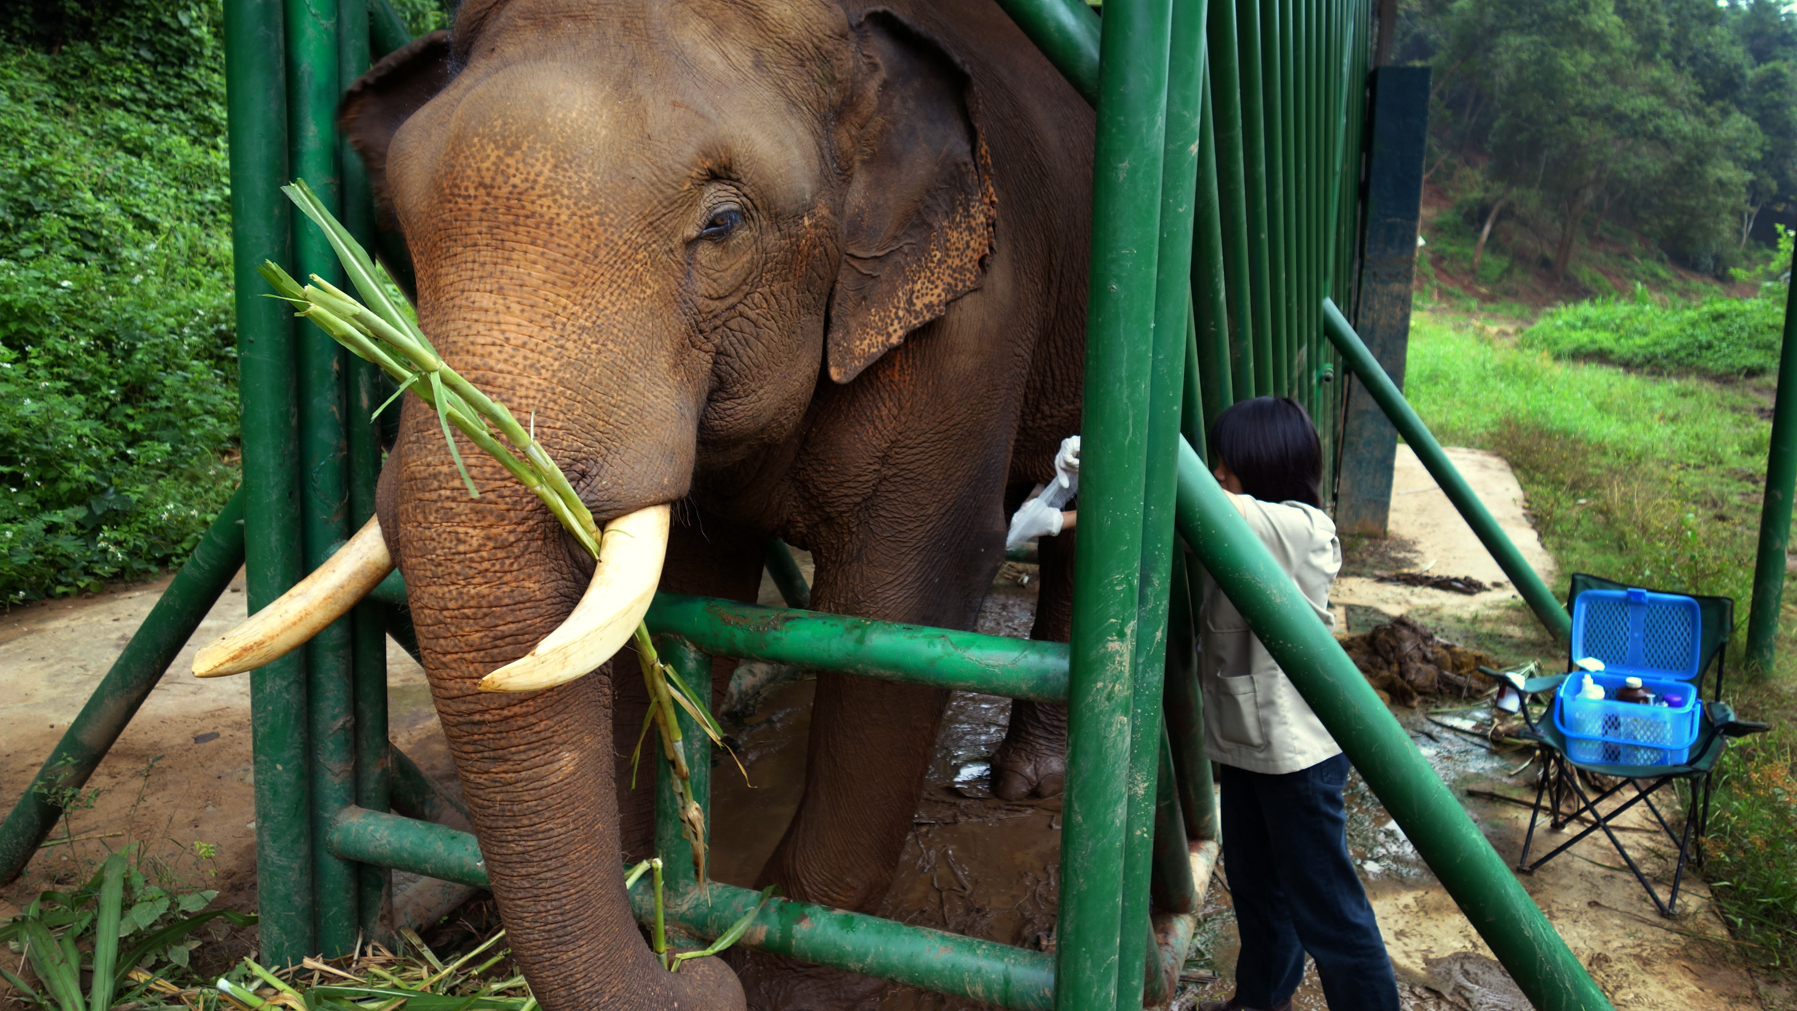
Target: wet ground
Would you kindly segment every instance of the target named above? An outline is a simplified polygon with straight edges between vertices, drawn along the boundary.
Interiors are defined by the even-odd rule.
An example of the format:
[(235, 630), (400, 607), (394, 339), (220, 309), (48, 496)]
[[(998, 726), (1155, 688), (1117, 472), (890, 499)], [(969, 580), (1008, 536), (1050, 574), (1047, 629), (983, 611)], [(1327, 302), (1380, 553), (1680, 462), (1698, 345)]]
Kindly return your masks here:
[[(186, 676), (191, 644), (95, 775), (95, 804), (72, 819), (74, 842), (47, 847), (19, 881), (0, 890), (0, 920), (45, 887), (74, 880), (113, 844), (142, 841), (194, 886), (220, 888), (222, 902), (244, 908), (254, 902), (253, 828), (246, 677), (199, 682)], [(1006, 803), (988, 795), (985, 758), (1003, 734), (1009, 702), (986, 696), (956, 694), (944, 725), (934, 765), (883, 916), (1038, 949), (1051, 945), (1059, 870), (1060, 802)], [(1602, 837), (1593, 837), (1521, 882), (1620, 1008), (1718, 1008), (1756, 1005), (1753, 982), (1736, 964), (1702, 882), (1688, 878), (1679, 918), (1662, 920)], [(10, 805), (164, 586), (150, 583), (91, 598), (17, 608), (0, 618), (0, 677), (8, 688), (0, 709), (0, 804)], [(1488, 949), (1357, 776), (1349, 786), (1350, 838), (1411, 1008), (1514, 1007)], [(721, 880), (748, 885), (785, 828), (802, 780), (812, 682), (798, 679), (777, 690), (732, 732), (757, 790), (723, 767), (714, 778), (713, 870)], [(1525, 752), (1497, 753), (1482, 737), (1477, 708), (1450, 712), (1398, 711), (1416, 743), (1503, 858), (1513, 863), (1520, 851), (1536, 769)], [(1216, 876), (1176, 1007), (1229, 996), (1237, 945), (1226, 877)], [(421, 671), (396, 648), (391, 651), (393, 738), (430, 773), (454, 779)], [(1441, 591), (1344, 582), (1342, 629), (1384, 613), (1463, 613), (1468, 599)], [(1441, 560), (1435, 570), (1485, 577), (1436, 540), (1469, 537), (1437, 514), (1446, 500), (1430, 490), (1394, 497), (1394, 522), (1418, 534), (1406, 549)], [(1000, 575), (980, 620), (981, 631), (1027, 637), (1035, 598), (1031, 567), (1011, 565)], [(1520, 502), (1505, 468), (1468, 468), (1481, 498)], [(227, 592), (194, 639), (207, 642), (243, 616), (242, 593)], [(892, 1011), (963, 1007), (938, 995), (894, 990), (881, 1006)], [(1622, 834), (1640, 842), (1652, 875), (1667, 878), (1666, 851), (1638, 820)], [(1294, 1001), (1300, 1009), (1325, 1006), (1313, 974)], [(210, 859), (193, 852), (196, 841), (217, 847)], [(1526, 523), (1511, 536), (1533, 544)], [(1500, 592), (1476, 605), (1504, 605)], [(770, 584), (762, 600), (779, 602)]]

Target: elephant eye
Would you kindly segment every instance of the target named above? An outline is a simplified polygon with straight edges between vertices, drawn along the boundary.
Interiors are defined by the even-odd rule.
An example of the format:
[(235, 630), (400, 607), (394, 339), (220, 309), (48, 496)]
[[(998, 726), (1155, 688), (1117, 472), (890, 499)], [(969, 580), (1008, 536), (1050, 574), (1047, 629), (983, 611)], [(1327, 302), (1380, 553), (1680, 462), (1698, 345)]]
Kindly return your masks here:
[(725, 205), (714, 210), (699, 233), (699, 238), (708, 240), (717, 241), (727, 238), (744, 223), (744, 216), (741, 210), (733, 205)]

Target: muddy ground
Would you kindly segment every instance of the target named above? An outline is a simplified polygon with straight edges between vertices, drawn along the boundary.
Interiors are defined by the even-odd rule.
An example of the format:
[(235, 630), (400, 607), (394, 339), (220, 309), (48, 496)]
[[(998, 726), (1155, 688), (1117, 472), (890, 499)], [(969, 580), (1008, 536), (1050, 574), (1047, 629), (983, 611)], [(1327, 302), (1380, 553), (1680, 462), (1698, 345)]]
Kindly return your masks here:
[[(85, 875), (109, 847), (139, 841), (191, 886), (219, 888), (219, 903), (251, 909), (255, 890), (247, 677), (198, 682), (187, 676), (191, 644), (97, 771), (93, 807), (78, 812), (40, 854), (19, 881), (0, 889), (0, 920), (41, 890)], [(1053, 945), (1060, 802), (1006, 803), (987, 794), (985, 757), (1002, 736), (1009, 702), (986, 696), (957, 694), (944, 725), (936, 759), (893, 890), (880, 912), (896, 919), (1039, 948)], [(1758, 1005), (1755, 982), (1736, 959), (1701, 881), (1688, 878), (1677, 919), (1663, 920), (1602, 837), (1592, 837), (1522, 882), (1619, 1008), (1720, 1008)], [(29, 779), (163, 588), (165, 582), (19, 608), (0, 618), (0, 789), (7, 806)], [(1358, 777), (1350, 782), (1351, 840), (1411, 1008), (1520, 1007), (1476, 933)], [(1426, 623), (1501, 626), (1529, 621), (1507, 583), (1474, 597), (1378, 582), (1373, 573), (1406, 568), (1501, 583), (1503, 577), (1408, 451), (1402, 449), (1394, 477), (1393, 540), (1358, 546), (1334, 596), (1340, 632), (1409, 612)], [(812, 682), (787, 684), (735, 730), (734, 738), (755, 788), (721, 765), (715, 779), (713, 872), (723, 881), (748, 885), (798, 802)], [(1499, 853), (1513, 864), (1520, 850), (1536, 768), (1526, 752), (1498, 754), (1476, 736), (1481, 711), (1429, 712), (1399, 708), (1396, 713)], [(454, 780), (421, 670), (396, 646), (390, 650), (392, 739), (429, 772)], [(1236, 945), (1226, 874), (1219, 874), (1207, 893), (1205, 916), (1176, 1005), (1229, 996)], [(1451, 449), (1463, 472), (1530, 559), (1552, 568), (1524, 516), (1521, 491), (1501, 458)], [(1027, 636), (1035, 599), (1031, 566), (1006, 566), (980, 618), (982, 632)], [(244, 615), (240, 578), (193, 639), (203, 644)], [(893, 990), (881, 1005), (893, 1011), (961, 1007), (939, 995)], [(1664, 847), (1638, 823), (1623, 834), (1642, 847), (1650, 874), (1667, 877)], [(1313, 974), (1294, 1003), (1302, 1009), (1325, 1006)], [(201, 858), (193, 844), (210, 844), (216, 855)], [(248, 949), (254, 936), (226, 942)], [(763, 601), (779, 601), (770, 584)]]

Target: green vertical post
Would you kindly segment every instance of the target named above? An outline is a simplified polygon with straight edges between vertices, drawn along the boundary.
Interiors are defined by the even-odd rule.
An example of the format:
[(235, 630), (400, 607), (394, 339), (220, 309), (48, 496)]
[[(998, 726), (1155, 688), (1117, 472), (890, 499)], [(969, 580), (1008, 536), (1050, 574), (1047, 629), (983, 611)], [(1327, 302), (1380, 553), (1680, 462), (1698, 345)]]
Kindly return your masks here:
[[(243, 0), (226, 5), (224, 13), (235, 301), (239, 350), (248, 607), (254, 612), (268, 605), (300, 578), (298, 491), (291, 463), (297, 456), (297, 399), (292, 320), (283, 304), (260, 296), (267, 287), (255, 270), (264, 260), (290, 261), (290, 205), (277, 189), (287, 178), (287, 135), (284, 26), (281, 0)], [(261, 953), (270, 965), (295, 964), (314, 949), (306, 681), (300, 651), (251, 672), (253, 749)]]
[[(384, 619), (377, 602), (365, 601), (356, 607), (350, 621), (353, 713), (354, 796), (357, 807), (384, 813), (390, 809), (389, 786), (391, 779)], [(380, 370), (356, 356), (347, 357), (347, 412), (343, 420), (347, 432), (349, 527), (357, 530), (373, 516), (375, 490), (382, 461), (378, 433), (370, 415), (391, 393)], [(338, 149), (342, 196), (339, 219), (364, 248), (375, 248), (373, 196), (364, 165), (344, 138), (339, 138)], [(338, 0), (338, 92), (343, 93), (369, 68), (371, 58), (370, 11), (367, 0)], [(357, 868), (358, 927), (366, 940), (390, 936), (391, 872), (385, 867), (361, 863)]]
[[(1247, 396), (1275, 395), (1274, 334), (1276, 327), (1273, 302), (1270, 207), (1272, 189), (1268, 110), (1262, 68), (1261, 25), (1258, 0), (1236, 0), (1239, 34), (1239, 72), (1245, 178), (1247, 182), (1249, 224), (1250, 282), (1254, 391)], [(1248, 399), (1238, 391), (1238, 399)]]
[[(316, 945), (328, 958), (354, 950), (358, 925), (359, 891), (355, 866), (334, 854), (326, 842), (331, 821), (342, 808), (355, 804), (354, 689), (352, 621), (343, 618), (320, 632), (306, 647), (309, 687)], [(301, 481), (301, 521), (306, 569), (317, 568), (348, 535), (348, 450), (344, 424), (346, 355), (334, 340), (317, 329), (297, 322), (300, 423), (298, 465)], [(333, 214), (339, 213), (341, 187), (334, 119), (340, 76), (337, 0), (287, 0), (290, 165), (295, 176), (308, 182)], [(300, 275), (338, 279), (338, 261), (319, 229), (307, 225), (296, 232), (294, 246)]]
[(1165, 721), (1172, 748), (1171, 755), (1187, 836), (1195, 840), (1219, 838), (1211, 766), (1205, 755), (1202, 701), (1197, 680), (1198, 668), (1194, 634), (1195, 602), (1190, 591), (1190, 573), (1184, 549), (1176, 548), (1173, 553), (1169, 600), (1169, 624), (1163, 693)]
[(1189, 361), (1187, 381), (1202, 393), (1191, 406), (1200, 407), (1202, 412), (1185, 411), (1180, 424), (1189, 441), (1203, 452), (1204, 436), (1215, 417), (1234, 402), (1233, 366), (1231, 360), (1231, 327), (1225, 258), (1223, 209), (1219, 197), (1213, 90), (1208, 81), (1208, 55), (1200, 69), (1200, 117), (1193, 220), (1194, 247), (1191, 253), (1191, 292), (1195, 349)]
[(1790, 526), (1792, 521), (1792, 497), (1797, 478), (1797, 279), (1789, 286), (1765, 483), (1747, 641), (1747, 662), (1751, 668), (1770, 674), (1775, 663)]
[(1159, 910), (1175, 913), (1191, 913), (1196, 911), (1196, 885), (1192, 872), (1186, 826), (1188, 822), (1182, 811), (1182, 800), (1172, 760), (1172, 747), (1168, 733), (1163, 728), (1159, 738), (1153, 853), (1154, 868), (1152, 890), (1154, 905)]
[[(676, 797), (673, 791), (673, 774), (653, 733), (644, 742), (643, 762), (654, 762), (656, 789), (654, 853), (663, 859), (665, 890), (672, 897), (697, 887), (690, 844), (682, 834)], [(708, 738), (691, 716), (682, 709), (678, 713), (678, 722), (682, 735), (681, 747), (690, 772), (689, 782), (693, 796), (705, 812), (706, 841), (708, 845), (710, 821), (711, 746)], [(693, 701), (709, 708), (712, 698), (711, 658), (683, 639), (672, 636), (656, 636), (655, 643), (659, 657), (675, 669), (697, 696)], [(636, 662), (633, 655), (622, 658), (628, 662)]]
[(1202, 108), (1204, 1), (1173, 4), (1169, 25), (1155, 302), (1146, 402), (1147, 440), (1137, 634), (1132, 689), (1128, 809), (1117, 999), (1120, 1011), (1140, 1009), (1144, 982), (1139, 973), (1148, 962), (1150, 883), (1155, 845), (1155, 820), (1162, 719), (1162, 691), (1173, 536), (1173, 510), (1181, 404), (1186, 384), (1187, 323), (1193, 312), (1191, 273)]
[(1063, 1011), (1117, 1007), (1121, 979), (1140, 979), (1142, 957), (1120, 970), (1121, 897), (1128, 805), (1122, 785), (1130, 771), (1133, 664), (1138, 633), (1147, 439), (1130, 394), (1148, 372), (1155, 314), (1170, 4), (1164, 0), (1112, 0), (1105, 11), (1099, 70), (1085, 374), (1083, 433), (1088, 449), (1082, 465), (1083, 520), (1078, 541), (1070, 655), (1070, 694), (1055, 1003)]
[(1266, 121), (1264, 130), (1268, 236), (1269, 289), (1272, 326), (1269, 396), (1289, 396), (1292, 332), (1289, 249), (1287, 218), (1290, 213), (1287, 188), (1289, 173), (1286, 163), (1287, 147), (1287, 97), (1283, 93), (1280, 50), (1284, 41), (1279, 0), (1260, 0), (1259, 11), (1262, 102)]
[(40, 847), (63, 813), (39, 790), (48, 788), (77, 789), (84, 785), (242, 565), (244, 556), (243, 505), (244, 491), (240, 488), (231, 498), (93, 692), (0, 827), (0, 884), (14, 879)]
[(1214, 124), (1218, 200), (1222, 209), (1223, 249), (1231, 325), (1229, 331), (1232, 377), (1230, 403), (1255, 396), (1254, 353), (1254, 297), (1250, 247), (1249, 189), (1245, 170), (1241, 71), (1234, 0), (1219, 0), (1210, 4), (1207, 19), (1207, 97)]

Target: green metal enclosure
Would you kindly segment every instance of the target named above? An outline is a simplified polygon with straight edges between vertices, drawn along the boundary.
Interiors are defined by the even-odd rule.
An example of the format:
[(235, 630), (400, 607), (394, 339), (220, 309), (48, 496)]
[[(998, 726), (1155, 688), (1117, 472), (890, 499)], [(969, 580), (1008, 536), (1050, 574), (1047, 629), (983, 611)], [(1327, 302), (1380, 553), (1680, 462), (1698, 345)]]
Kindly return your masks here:
[[(1081, 535), (1072, 644), (1029, 642), (810, 612), (783, 544), (770, 544), (770, 561), (794, 611), (661, 594), (647, 619), (663, 653), (705, 699), (712, 655), (727, 655), (1071, 705), (1057, 948), (1053, 955), (779, 899), (762, 909), (743, 944), (1015, 1009), (1126, 1009), (1166, 1002), (1197, 917), (1189, 853), (1216, 846), (1215, 803), (1203, 750), (1192, 644), (1193, 580), (1200, 566), (1223, 587), (1517, 981), (1540, 1008), (1606, 1008), (1605, 998), (1225, 498), (1202, 460), (1207, 422), (1239, 398), (1289, 394), (1310, 409), (1327, 448), (1338, 440), (1344, 364), (1379, 394), (1381, 373), (1335, 305), (1353, 305), (1372, 0), (1106, 0), (1102, 19), (1079, 0), (1001, 0), (1004, 8), (1098, 111), (1087, 342)], [(379, 375), (269, 298), (254, 268), (267, 259), (335, 279), (338, 262), (316, 231), (298, 227), (278, 186), (302, 176), (366, 247), (376, 247), (368, 179), (332, 127), (338, 96), (376, 57), (408, 41), (387, 0), (226, 0), (226, 21), (237, 305), (242, 372), (244, 487), (151, 619), (163, 639), (129, 651), (42, 776), (68, 753), (83, 780), (244, 557), (251, 610), (263, 608), (322, 561), (371, 515), (381, 450), (369, 415), (382, 397)], [(392, 895), (392, 868), (475, 886), (487, 883), (475, 838), (425, 820), (443, 802), (387, 740), (385, 635), (410, 639), (398, 578), (295, 654), (252, 672), (262, 954), (276, 964), (351, 951), (359, 936), (389, 936), (410, 908)], [(757, 894), (713, 882), (702, 898), (661, 770), (656, 846), (668, 869), (669, 917), (684, 932), (713, 938), (756, 904)], [(0, 872), (16, 873), (56, 816), (29, 790), (0, 834)], [(1563, 625), (1566, 614), (1493, 526), (1480, 531), (1545, 621)], [(1422, 454), (1433, 442), (1393, 387), (1380, 403)], [(708, 798), (706, 739), (687, 726), (695, 797)], [(632, 894), (640, 915), (649, 915), (648, 882)], [(1424, 454), (1445, 487), (1453, 468)]]

